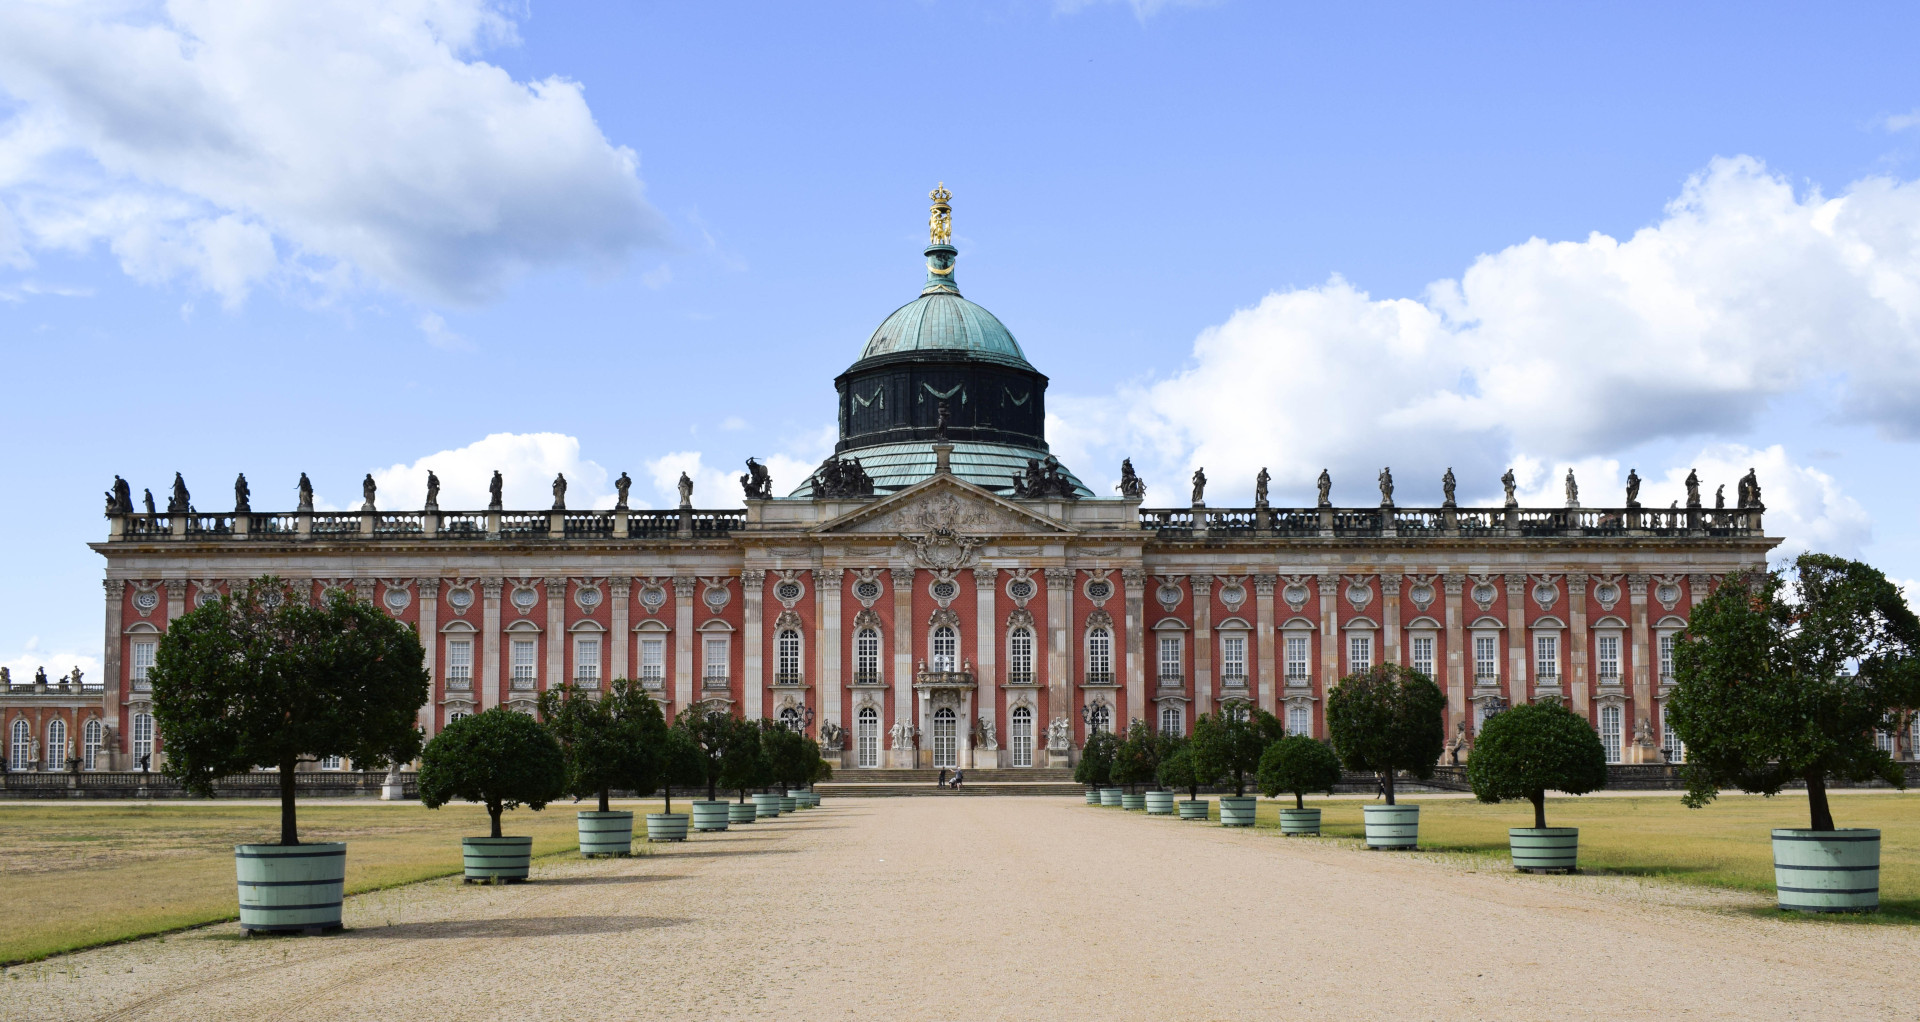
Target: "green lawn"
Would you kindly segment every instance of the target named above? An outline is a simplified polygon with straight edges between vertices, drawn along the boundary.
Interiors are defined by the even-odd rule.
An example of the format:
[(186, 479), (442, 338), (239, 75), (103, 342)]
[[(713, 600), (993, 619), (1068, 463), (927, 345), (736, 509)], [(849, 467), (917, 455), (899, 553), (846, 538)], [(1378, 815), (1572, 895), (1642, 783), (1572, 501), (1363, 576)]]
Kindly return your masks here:
[[(278, 841), (278, 805), (185, 801), (109, 806), (0, 802), (0, 906), (0, 963), (30, 961), (63, 951), (237, 917), (234, 844)], [(432, 811), (417, 804), (369, 801), (364, 804), (302, 805), (299, 814), (302, 841), (349, 841), (346, 888), (350, 894), (461, 872), (460, 837), (488, 833), (485, 809), (460, 803)], [(507, 813), (502, 830), (508, 834), (533, 836), (535, 856), (576, 850), (575, 810), (592, 806), (567, 802), (539, 812), (523, 810)], [(618, 808), (659, 810), (659, 804), (623, 803)]]
[[(1553, 798), (1547, 802), (1548, 825), (1580, 827), (1579, 861), (1583, 872), (1665, 878), (1684, 883), (1773, 894), (1774, 886), (1770, 829), (1808, 826), (1805, 794), (1789, 793), (1772, 798), (1725, 794), (1704, 810), (1682, 807), (1676, 792), (1641, 797)], [(1920, 793), (1832, 795), (1832, 811), (1839, 827), (1878, 827), (1882, 832), (1881, 913), (1864, 918), (1903, 923), (1920, 923)], [(1484, 804), (1470, 799), (1402, 798), (1398, 801), (1420, 804), (1420, 849), (1483, 857), (1489, 865), (1508, 865), (1507, 828), (1532, 824), (1531, 807), (1525, 803)], [(1362, 810), (1365, 800), (1308, 798), (1308, 806), (1322, 809), (1324, 840), (1341, 840), (1357, 845), (1363, 829)], [(1278, 808), (1294, 804), (1290, 797), (1278, 800), (1261, 799), (1255, 826), (1279, 831)], [(1218, 821), (1217, 799), (1209, 812)]]

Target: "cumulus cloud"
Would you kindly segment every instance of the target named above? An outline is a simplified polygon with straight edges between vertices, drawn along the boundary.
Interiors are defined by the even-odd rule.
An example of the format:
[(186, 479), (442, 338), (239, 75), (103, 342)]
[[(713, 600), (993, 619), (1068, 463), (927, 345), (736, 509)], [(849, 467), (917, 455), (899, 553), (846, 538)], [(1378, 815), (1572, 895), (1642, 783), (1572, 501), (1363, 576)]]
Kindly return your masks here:
[(415, 508), (423, 505), (429, 469), (440, 479), (439, 506), (447, 511), (484, 509), (490, 501), (488, 489), (493, 471), (503, 472), (503, 503), (512, 510), (538, 510), (552, 506), (552, 484), (557, 474), (565, 473), (568, 483), (566, 498), (569, 508), (606, 508), (614, 504), (613, 476), (596, 462), (583, 458), (579, 439), (560, 433), (495, 434), (461, 448), (438, 452), (407, 463), (373, 470), (383, 508)]
[(0, 7), (0, 87), (15, 105), (0, 130), (0, 262), (16, 266), (35, 248), (83, 249), (104, 242), (129, 274), (143, 281), (189, 280), (234, 304), (265, 280), (333, 289), (363, 279), (433, 302), (483, 301), (524, 270), (565, 263), (607, 264), (662, 238), (662, 220), (644, 198), (634, 151), (606, 140), (587, 106), (582, 85), (557, 77), (520, 83), (476, 54), (515, 41), (515, 24), (487, 0), (400, 0), (374, 10), (346, 0), (250, 5), (174, 0), (164, 5), (22, 1)]
[(20, 653), (14, 657), (0, 661), (0, 665), (7, 668), (15, 684), (30, 683), (38, 669), (45, 667), (50, 681), (69, 674), (76, 666), (82, 671), (84, 680), (95, 683), (102, 681), (102, 665), (98, 656), (63, 649), (41, 650), (39, 636), (33, 636), (28, 638)]

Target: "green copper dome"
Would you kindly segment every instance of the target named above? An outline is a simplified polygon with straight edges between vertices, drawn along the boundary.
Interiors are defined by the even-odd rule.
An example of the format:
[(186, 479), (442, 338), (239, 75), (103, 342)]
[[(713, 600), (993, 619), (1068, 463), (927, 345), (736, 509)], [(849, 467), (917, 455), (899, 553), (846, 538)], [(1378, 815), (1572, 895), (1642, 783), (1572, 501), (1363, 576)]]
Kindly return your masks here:
[(988, 310), (960, 296), (953, 274), (957, 251), (949, 244), (935, 243), (926, 249), (928, 274), (921, 296), (890, 314), (871, 335), (860, 356), (861, 360), (896, 355), (957, 356), (1004, 363), (1025, 368), (1032, 368), (1009, 330)]

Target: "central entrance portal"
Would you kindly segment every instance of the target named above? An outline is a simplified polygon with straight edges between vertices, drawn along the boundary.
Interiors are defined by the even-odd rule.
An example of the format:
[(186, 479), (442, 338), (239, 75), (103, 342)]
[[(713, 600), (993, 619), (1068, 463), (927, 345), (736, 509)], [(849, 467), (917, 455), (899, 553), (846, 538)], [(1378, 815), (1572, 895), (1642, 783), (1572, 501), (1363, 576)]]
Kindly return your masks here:
[(933, 758), (935, 767), (953, 768), (958, 766), (956, 715), (952, 709), (944, 707), (936, 710), (933, 720)]

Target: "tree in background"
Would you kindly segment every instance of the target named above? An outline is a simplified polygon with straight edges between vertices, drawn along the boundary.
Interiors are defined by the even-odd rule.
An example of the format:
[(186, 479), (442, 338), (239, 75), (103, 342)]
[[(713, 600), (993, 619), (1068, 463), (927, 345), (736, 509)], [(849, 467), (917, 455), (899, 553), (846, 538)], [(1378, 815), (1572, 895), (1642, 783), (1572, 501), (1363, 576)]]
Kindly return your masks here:
[(1520, 798), (1532, 802), (1536, 829), (1545, 829), (1544, 797), (1548, 790), (1577, 796), (1605, 787), (1608, 777), (1604, 746), (1592, 725), (1551, 698), (1535, 704), (1522, 704), (1489, 717), (1481, 727), (1466, 773), (1477, 800), (1490, 803)]
[(1271, 798), (1285, 792), (1296, 796), (1296, 808), (1304, 810), (1304, 793), (1325, 791), (1330, 796), (1343, 775), (1338, 757), (1326, 743), (1306, 735), (1289, 735), (1270, 743), (1262, 753), (1257, 770), (1257, 781), (1261, 792)]
[(1112, 770), (1118, 743), (1116, 736), (1108, 730), (1094, 730), (1086, 739), (1074, 776), (1075, 782), (1094, 787), (1106, 786), (1112, 782)]
[(537, 812), (566, 791), (567, 771), (564, 753), (551, 731), (529, 715), (498, 705), (486, 711), (451, 722), (425, 746), (418, 782), (421, 802), (434, 810), (457, 798), (486, 805), (491, 821), (490, 837), (501, 837), (501, 813), (525, 805)]
[(738, 718), (721, 709), (695, 707), (679, 713), (672, 726), (698, 752), (697, 776), (683, 775), (677, 777), (675, 783), (681, 786), (704, 787), (709, 801), (717, 801), (717, 792), (721, 787), (722, 764), (727, 751), (729, 741), (733, 739)]
[(1332, 741), (1347, 769), (1379, 772), (1384, 778), (1386, 804), (1395, 805), (1395, 771), (1405, 769), (1418, 779), (1429, 780), (1443, 750), (1446, 697), (1427, 675), (1404, 665), (1385, 663), (1343, 678), (1327, 698), (1327, 722)]
[(611, 789), (629, 789), (638, 797), (652, 796), (658, 785), (659, 762), (668, 727), (660, 707), (639, 683), (623, 678), (612, 681), (608, 695), (597, 698), (567, 682), (540, 694), (539, 714), (561, 745), (566, 763), (565, 793), (575, 798), (596, 797), (599, 812), (608, 812)]
[(712, 802), (718, 775), (703, 739), (709, 733), (701, 729), (711, 727), (710, 717), (732, 718), (720, 710), (710, 714), (689, 711), (680, 714), (669, 729), (661, 748), (659, 781), (664, 797), (663, 813), (672, 814), (671, 800), (673, 788), (694, 789), (706, 788)]
[(1173, 789), (1188, 789), (1189, 800), (1197, 800), (1199, 787), (1213, 785), (1219, 778), (1219, 774), (1205, 775), (1197, 771), (1191, 739), (1174, 736), (1170, 738), (1156, 773), (1156, 778), (1163, 786)]
[(1169, 746), (1167, 737), (1153, 732), (1144, 721), (1136, 719), (1130, 723), (1125, 739), (1117, 744), (1110, 773), (1113, 781), (1126, 786), (1130, 792), (1139, 784), (1155, 782), (1162, 757)]
[(1873, 741), (1874, 730), (1892, 730), (1920, 701), (1920, 624), (1895, 585), (1867, 564), (1810, 552), (1797, 558), (1791, 571), (1724, 580), (1692, 613), (1674, 648), (1676, 683), (1668, 702), (1668, 724), (1687, 745), (1687, 806), (1705, 806), (1724, 785), (1771, 796), (1795, 779), (1807, 785), (1812, 830), (1835, 830), (1827, 793), (1829, 779), (1858, 783), (1878, 778), (1903, 788), (1904, 772)]
[(790, 788), (804, 785), (813, 768), (813, 760), (818, 758), (817, 744), (809, 754), (807, 738), (781, 721), (763, 718), (760, 722), (760, 748), (770, 783), (778, 785), (783, 796), (790, 794)]
[(1197, 775), (1231, 779), (1237, 796), (1244, 796), (1247, 776), (1256, 772), (1266, 745), (1284, 735), (1284, 728), (1273, 715), (1259, 709), (1243, 707), (1212, 714), (1203, 714), (1196, 718), (1190, 740), (1194, 762), (1193, 769)]
[(416, 719), (430, 692), (422, 645), (414, 629), (367, 603), (336, 592), (316, 605), (278, 579), (263, 576), (174, 620), (159, 641), (150, 677), (155, 720), (168, 755), (164, 770), (191, 792), (211, 798), (217, 778), (267, 765), (280, 771), (281, 845), (298, 845), (295, 787), (297, 764), (342, 755), (362, 769), (383, 769), (390, 761), (410, 762), (421, 749)]
[(719, 777), (719, 787), (738, 792), (740, 802), (745, 804), (749, 790), (763, 787), (771, 783), (761, 744), (761, 729), (753, 722), (738, 718), (729, 718), (729, 732), (724, 741), (724, 750)]

